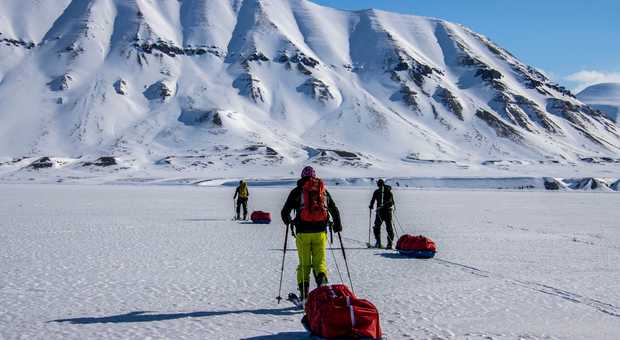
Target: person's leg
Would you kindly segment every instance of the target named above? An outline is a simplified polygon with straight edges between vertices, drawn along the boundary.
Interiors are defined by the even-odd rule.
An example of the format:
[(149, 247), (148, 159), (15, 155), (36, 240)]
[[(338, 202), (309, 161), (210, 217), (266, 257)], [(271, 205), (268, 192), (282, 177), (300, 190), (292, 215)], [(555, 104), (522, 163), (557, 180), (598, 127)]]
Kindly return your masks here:
[(377, 210), (375, 218), (373, 230), (376, 242), (375, 246), (377, 247), (381, 247), (381, 227), (382, 221), (381, 214), (379, 210)]
[(248, 206), (248, 198), (244, 198), (242, 201), (243, 209), (244, 218), (242, 219), (246, 220), (247, 219), (248, 211), (247, 204)]
[(386, 226), (388, 237), (388, 241), (387, 248), (391, 249), (392, 247), (393, 242), (394, 238), (394, 234), (393, 221), (392, 223), (393, 217), (393, 213), (391, 209), (386, 209), (386, 210), (384, 214), (384, 220), (386, 224)]
[(327, 238), (327, 232), (322, 232), (318, 233), (313, 233), (312, 246), (312, 265), (317, 287), (319, 287), (328, 283), (327, 274), (327, 262), (326, 258)]
[(309, 280), (311, 268), (312, 261), (311, 256), (311, 247), (309, 234), (303, 233), (298, 233), (296, 237), (296, 244), (298, 251), (299, 264), (297, 270), (297, 281), (300, 292), (300, 296), (303, 300), (307, 297), (309, 290)]
[(240, 218), (241, 200), (242, 202), (241, 198), (238, 198), (236, 202), (236, 219), (239, 220)]

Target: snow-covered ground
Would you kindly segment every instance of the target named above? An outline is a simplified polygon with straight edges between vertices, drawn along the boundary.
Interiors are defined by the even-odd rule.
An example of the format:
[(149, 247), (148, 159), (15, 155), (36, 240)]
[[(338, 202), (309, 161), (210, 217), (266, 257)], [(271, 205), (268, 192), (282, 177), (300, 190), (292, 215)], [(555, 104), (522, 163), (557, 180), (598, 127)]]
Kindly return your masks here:
[[(251, 208), (275, 212), (273, 225), (240, 224), (232, 221), (232, 189), (220, 187), (156, 186), (0, 185), (0, 339), (307, 339), (299, 322), (301, 315), (287, 303), (275, 304), (284, 231), (277, 213), (288, 190), (281, 188), (252, 188)], [(618, 215), (620, 196), (606, 193), (419, 190), (397, 189), (398, 218), (407, 232), (424, 234), (436, 240), (440, 252), (434, 260), (403, 259), (387, 251), (362, 249), (368, 236), (368, 188), (339, 188), (331, 191), (341, 209), (345, 226), (345, 236), (356, 295), (372, 300), (380, 310), (382, 327), (389, 339), (617, 339), (620, 332), (620, 231)], [(288, 253), (284, 293), (294, 289), (295, 253)], [(339, 281), (331, 253), (329, 259), (332, 283)]]

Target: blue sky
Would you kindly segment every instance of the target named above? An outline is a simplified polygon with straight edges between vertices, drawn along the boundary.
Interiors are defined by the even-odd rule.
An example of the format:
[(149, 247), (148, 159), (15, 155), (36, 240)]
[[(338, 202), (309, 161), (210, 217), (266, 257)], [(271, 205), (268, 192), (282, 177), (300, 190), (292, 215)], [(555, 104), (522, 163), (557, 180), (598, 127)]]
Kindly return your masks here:
[(426, 16), (432, 16), (463, 24), (488, 37), (517, 56), (526, 63), (542, 69), (559, 82), (572, 88), (580, 88), (587, 84), (606, 81), (620, 81), (620, 0), (427, 0), (311, 0), (316, 3), (343, 9), (357, 9), (376, 8), (391, 11)]

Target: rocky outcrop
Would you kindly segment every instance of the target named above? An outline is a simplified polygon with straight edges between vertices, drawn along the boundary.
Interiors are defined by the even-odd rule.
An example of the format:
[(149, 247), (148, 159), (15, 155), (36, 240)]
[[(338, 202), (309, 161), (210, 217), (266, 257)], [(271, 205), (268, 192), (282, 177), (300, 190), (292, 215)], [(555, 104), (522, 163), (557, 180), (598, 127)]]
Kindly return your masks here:
[(171, 42), (160, 39), (156, 42), (140, 42), (137, 38), (132, 46), (140, 53), (145, 54), (154, 54), (158, 52), (162, 53), (162, 54), (173, 58), (177, 56), (200, 56), (208, 53), (217, 57), (222, 58), (226, 57), (226, 53), (216, 46), (201, 46), (195, 47), (190, 45), (186, 47), (180, 47)]
[(513, 71), (518, 75), (519, 75), (528, 88), (537, 90), (539, 93), (550, 97), (552, 94), (549, 90), (553, 90), (561, 95), (575, 98), (575, 95), (565, 88), (557, 84), (551, 83), (547, 77), (539, 71), (529, 66), (526, 66), (518, 62), (514, 56), (504, 49), (497, 46), (487, 38), (474, 32), (469, 31), (469, 33), (475, 37), (486, 46), (489, 51), (510, 65)]
[(597, 178), (581, 178), (579, 179), (570, 179), (566, 180), (568, 183), (570, 189), (575, 190), (591, 190), (610, 191), (611, 189), (607, 183)]
[(271, 147), (261, 143), (247, 145), (238, 149), (233, 149), (227, 146), (221, 145), (216, 145), (208, 148), (204, 148), (198, 153), (187, 155), (170, 155), (155, 162), (156, 165), (169, 167), (179, 171), (190, 169), (219, 168), (219, 169), (226, 168), (227, 169), (247, 165), (255, 165), (270, 166), (281, 163), (285, 159), (278, 151)]
[(451, 112), (460, 120), (462, 121), (464, 120), (463, 113), (463, 107), (456, 96), (453, 95), (451, 91), (441, 86), (438, 86), (432, 98), (439, 103), (443, 105)]
[(549, 177), (545, 177), (544, 179), (543, 177), (544, 185), (544, 186), (546, 190), (557, 191), (562, 189), (563, 187), (562, 183), (554, 178)]
[(318, 79), (314, 78), (310, 78), (296, 89), (298, 92), (303, 93), (320, 102), (325, 103), (331, 100), (334, 100), (335, 98), (331, 91), (329, 86), (322, 81)]
[(51, 91), (58, 92), (64, 91), (69, 89), (71, 84), (72, 83), (74, 79), (73, 78), (70, 74), (64, 74), (55, 78), (47, 84)]
[(603, 118), (604, 116), (601, 112), (593, 109), (586, 105), (581, 105), (565, 100), (554, 98), (549, 98), (547, 101), (547, 110), (551, 113), (567, 119), (573, 123), (585, 128), (587, 123), (589, 124), (587, 116), (594, 118)]
[(422, 87), (424, 84), (425, 78), (431, 77), (435, 73), (442, 74), (442, 72), (418, 61), (403, 50), (397, 48), (394, 52), (396, 56), (395, 60), (388, 59), (387, 63), (389, 64), (388, 69), (392, 74), (393, 81), (396, 76), (400, 82), (399, 72), (406, 72), (408, 78), (414, 82), (418, 87)]
[(456, 166), (457, 162), (453, 160), (437, 159), (424, 159), (419, 157), (421, 156), (417, 153), (410, 153), (402, 159), (405, 162), (419, 164), (452, 164)]
[(530, 121), (528, 116), (521, 108), (516, 100), (511, 96), (503, 92), (497, 92), (496, 96), (491, 101), (489, 104), (495, 111), (501, 114), (504, 118), (508, 119), (511, 123), (519, 126), (525, 129), (530, 132), (535, 132), (536, 130), (534, 126)]
[(246, 57), (245, 61), (250, 62), (267, 62), (271, 60), (267, 57), (261, 52), (255, 52)]
[(304, 54), (303, 52), (298, 51), (291, 55), (290, 56), (288, 52), (284, 51), (274, 60), (279, 63), (285, 64), (287, 69), (292, 69), (294, 64), (297, 70), (301, 73), (308, 76), (313, 74), (311, 70), (319, 66), (320, 62), (317, 60)]
[(606, 130), (620, 139), (620, 137), (614, 124), (607, 119), (600, 111), (597, 111), (586, 105), (581, 105), (555, 98), (549, 98), (547, 101), (547, 111), (557, 116), (564, 118), (570, 122), (573, 128), (580, 132), (581, 134), (592, 142), (606, 148), (612, 146), (609, 142), (592, 133), (592, 129), (596, 129), (595, 121), (603, 125)]
[(405, 84), (402, 84), (400, 90), (391, 96), (391, 101), (401, 101), (409, 108), (413, 111), (420, 112), (419, 105), (416, 96), (417, 98), (418, 93)]
[(146, 98), (150, 100), (157, 100), (166, 101), (170, 97), (174, 95), (175, 91), (175, 86), (169, 82), (165, 80), (161, 80), (149, 86), (143, 93)]
[(126, 81), (122, 79), (118, 79), (113, 85), (114, 88), (117, 94), (122, 95), (126, 95), (128, 92), (128, 85)]
[(308, 154), (308, 158), (310, 162), (323, 166), (327, 166), (330, 165), (359, 168), (368, 168), (373, 165), (368, 162), (364, 161), (361, 154), (343, 150), (328, 149), (305, 147), (306, 151)]
[(55, 162), (49, 157), (41, 157), (28, 165), (27, 168), (38, 170), (40, 169), (51, 168), (55, 165)]
[(194, 110), (183, 110), (181, 114), (178, 119), (178, 121), (186, 125), (191, 126), (205, 125), (219, 128), (223, 126), (220, 110), (210, 110), (206, 111)]
[(591, 164), (607, 164), (620, 163), (620, 158), (604, 157), (582, 157), (584, 158), (580, 158), (580, 161)]
[(32, 49), (36, 47), (35, 43), (31, 41), (27, 41), (19, 39), (5, 38), (2, 37), (2, 33), (0, 33), (0, 43), (1, 43), (7, 46), (14, 47), (19, 47), (27, 49)]
[(237, 78), (233, 83), (234, 88), (238, 89), (240, 95), (248, 97), (256, 103), (265, 103), (265, 96), (266, 92), (263, 88), (259, 79), (255, 78), (249, 73), (244, 73)]
[(489, 86), (499, 91), (506, 91), (507, 87), (504, 83), (500, 81), (503, 77), (502, 73), (486, 65), (481, 66), (476, 70), (475, 77), (479, 77), (481, 79)]
[(85, 167), (89, 167), (93, 166), (100, 167), (106, 167), (118, 165), (118, 162), (116, 158), (112, 156), (104, 156), (97, 159), (93, 162), (84, 162), (83, 165)]
[(517, 106), (526, 113), (531, 120), (542, 127), (546, 132), (559, 135), (563, 135), (563, 131), (561, 127), (550, 118), (547, 113), (541, 110), (538, 104), (527, 98), (520, 95), (514, 95), (514, 101)]
[[(276, 157), (280, 156), (278, 152), (276, 150), (269, 146), (262, 144), (255, 144), (247, 146), (242, 150), (245, 152), (250, 152), (256, 154), (260, 154), (264, 155), (268, 157)], [(241, 156), (246, 156), (242, 154)]]
[(498, 137), (506, 138), (510, 139), (515, 142), (521, 143), (524, 141), (524, 137), (513, 127), (505, 123), (498, 117), (492, 113), (488, 111), (483, 109), (479, 109), (475, 115), (493, 129)]

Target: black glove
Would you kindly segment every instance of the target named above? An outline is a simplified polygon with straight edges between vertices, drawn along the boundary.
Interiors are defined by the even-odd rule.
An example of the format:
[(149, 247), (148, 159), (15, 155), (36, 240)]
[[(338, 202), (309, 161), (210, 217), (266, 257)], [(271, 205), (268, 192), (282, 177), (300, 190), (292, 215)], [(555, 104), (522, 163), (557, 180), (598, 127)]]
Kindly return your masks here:
[(290, 225), (291, 223), (290, 217), (285, 217), (284, 216), (283, 221), (285, 225)]
[(369, 209), (372, 210), (373, 209), (373, 205), (369, 205)]
[(338, 233), (342, 231), (343, 228), (342, 227), (341, 223), (334, 223), (332, 228), (333, 232), (334, 232)]

